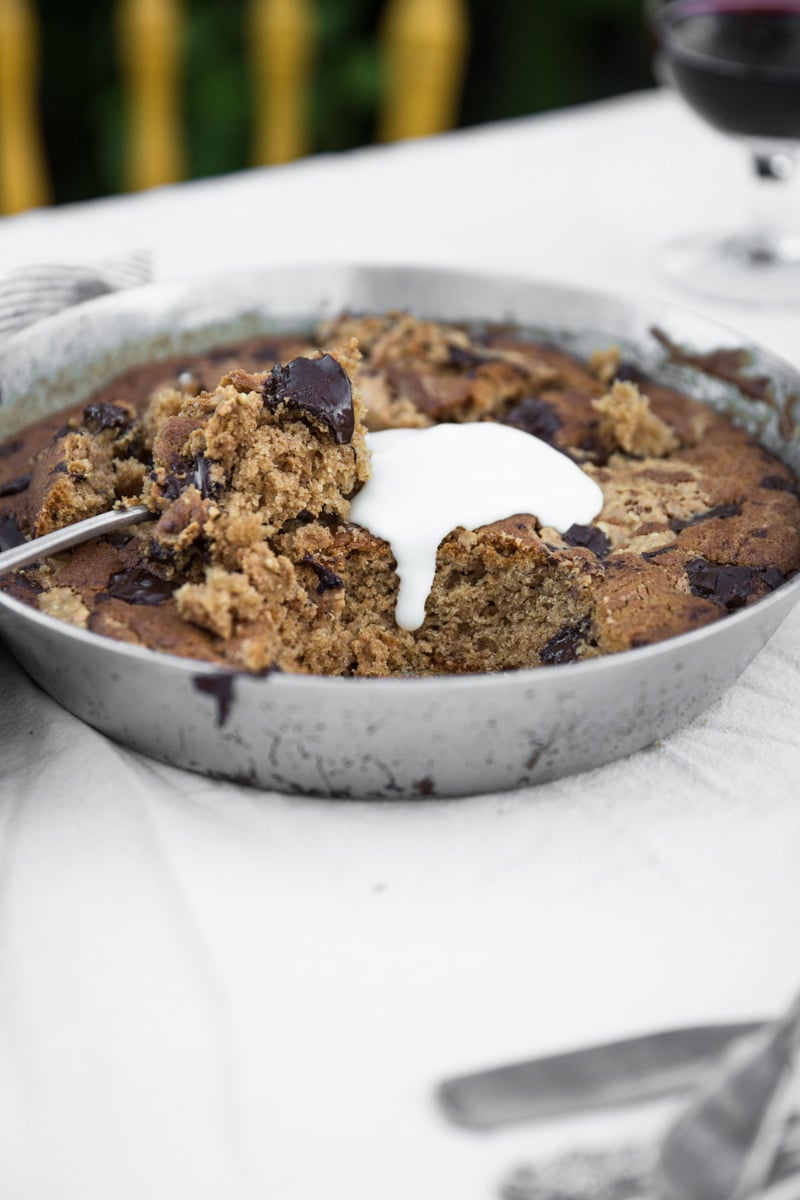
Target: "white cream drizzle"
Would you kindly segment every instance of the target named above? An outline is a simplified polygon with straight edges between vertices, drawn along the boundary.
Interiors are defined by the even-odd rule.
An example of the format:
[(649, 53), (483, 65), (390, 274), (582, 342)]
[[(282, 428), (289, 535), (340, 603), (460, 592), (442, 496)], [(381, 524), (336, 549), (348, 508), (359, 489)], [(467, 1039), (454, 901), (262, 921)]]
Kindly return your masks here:
[(419, 628), (425, 619), (425, 606), (434, 578), (437, 548), (444, 537), (458, 526), (470, 530), (518, 514), (530, 514), (562, 533), (573, 524), (588, 524), (602, 509), (603, 495), (598, 485), (567, 457), (531, 434), (502, 424), (480, 423), (444, 424), (425, 429), (389, 430), (366, 435), (372, 461), (372, 475), (351, 503), (350, 519), (389, 543), (395, 558), (400, 583), (395, 615), (398, 626), (410, 630)]

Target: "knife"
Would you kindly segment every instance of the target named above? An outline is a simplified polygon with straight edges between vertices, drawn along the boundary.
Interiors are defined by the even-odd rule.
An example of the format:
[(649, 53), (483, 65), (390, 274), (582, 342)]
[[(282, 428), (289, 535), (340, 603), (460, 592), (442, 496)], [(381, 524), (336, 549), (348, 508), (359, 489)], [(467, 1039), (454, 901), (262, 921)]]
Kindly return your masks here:
[(459, 1125), (477, 1129), (489, 1129), (516, 1122), (536, 1120), (588, 1110), (645, 1101), (690, 1090), (732, 1041), (762, 1029), (763, 1022), (743, 1022), (667, 1030), (447, 1079), (437, 1089), (438, 1099), (448, 1117)]

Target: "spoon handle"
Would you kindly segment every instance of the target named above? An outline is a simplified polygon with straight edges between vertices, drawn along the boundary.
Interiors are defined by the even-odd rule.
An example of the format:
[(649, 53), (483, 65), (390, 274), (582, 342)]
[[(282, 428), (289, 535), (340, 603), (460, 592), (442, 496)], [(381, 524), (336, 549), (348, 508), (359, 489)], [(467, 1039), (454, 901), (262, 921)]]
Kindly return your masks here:
[(145, 505), (138, 505), (125, 509), (113, 510), (88, 518), (6, 550), (0, 553), (0, 577), (11, 571), (39, 561), (44, 558), (96, 537), (137, 523), (154, 515)]

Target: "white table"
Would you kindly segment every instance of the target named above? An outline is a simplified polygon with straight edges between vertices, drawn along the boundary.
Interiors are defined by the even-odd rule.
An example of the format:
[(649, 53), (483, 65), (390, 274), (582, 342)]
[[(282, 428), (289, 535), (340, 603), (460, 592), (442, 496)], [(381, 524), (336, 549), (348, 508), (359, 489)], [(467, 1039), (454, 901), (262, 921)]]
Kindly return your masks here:
[[(661, 745), (595, 772), (523, 792), (456, 801), (379, 804), (292, 799), (202, 779), (139, 757), (106, 741), (45, 698), (0, 651), (0, 1194), (14, 1200), (202, 1200), (223, 1197), (486, 1200), (509, 1168), (541, 1147), (578, 1136), (605, 1137), (613, 1121), (475, 1135), (448, 1126), (432, 1099), (434, 1083), (448, 1074), (654, 1027), (778, 1012), (800, 981), (800, 744), (800, 616), (797, 611), (735, 686), (697, 722)], [(651, 255), (657, 240), (703, 223), (737, 223), (746, 167), (738, 148), (704, 130), (674, 98), (653, 93), (417, 143), (310, 160), (294, 165), (0, 221), (0, 261), (4, 269), (33, 260), (94, 259), (129, 248), (152, 246), (157, 278), (272, 261), (398, 261), (506, 269), (591, 287), (683, 298), (652, 274)], [(800, 363), (800, 310), (760, 312), (688, 301)]]

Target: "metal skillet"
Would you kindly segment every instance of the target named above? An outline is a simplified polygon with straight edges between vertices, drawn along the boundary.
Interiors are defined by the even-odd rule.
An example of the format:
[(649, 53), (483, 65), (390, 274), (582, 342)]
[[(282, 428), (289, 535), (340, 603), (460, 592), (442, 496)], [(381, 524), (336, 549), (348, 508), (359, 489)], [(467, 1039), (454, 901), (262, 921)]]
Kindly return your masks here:
[[(0, 636), (33, 679), (63, 706), (107, 735), (146, 754), (187, 769), (281, 791), (352, 797), (452, 796), (531, 785), (596, 766), (639, 750), (690, 721), (735, 680), (800, 598), (800, 575), (766, 597), (718, 622), (662, 643), (580, 663), (485, 675), (375, 680), (274, 675), (255, 677), (113, 641), (57, 621), (0, 593)], [(790, 409), (800, 389), (800, 373), (757, 347), (746, 346), (750, 359), (742, 388), (675, 360), (652, 330), (664, 330), (672, 343), (699, 353), (742, 347), (742, 338), (721, 326), (661, 302), (637, 302), (519, 278), (412, 267), (299, 266), (148, 286), (88, 302), (21, 333), (0, 350), (0, 436), (7, 436), (33, 419), (82, 400), (123, 370), (144, 361), (221, 346), (262, 332), (297, 329), (339, 312), (407, 308), (420, 315), (455, 320), (513, 321), (580, 354), (616, 342), (647, 373), (729, 413), (795, 469), (800, 465), (800, 440)], [(747, 397), (748, 377), (769, 376), (773, 384), (767, 399)]]

